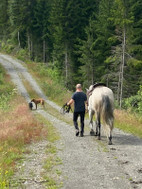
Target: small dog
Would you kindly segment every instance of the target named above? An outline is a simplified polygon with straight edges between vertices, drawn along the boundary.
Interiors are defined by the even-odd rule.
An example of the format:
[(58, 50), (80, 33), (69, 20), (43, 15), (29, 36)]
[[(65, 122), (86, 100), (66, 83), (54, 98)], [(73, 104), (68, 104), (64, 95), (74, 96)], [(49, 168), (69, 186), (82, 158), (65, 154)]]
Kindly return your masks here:
[(32, 110), (33, 106), (32, 102), (29, 102), (29, 109)]
[(46, 102), (41, 98), (39, 99), (32, 99), (31, 102), (34, 102), (36, 106), (36, 110), (37, 108), (37, 104), (41, 103), (39, 104), (43, 105), (44, 109), (45, 108), (44, 103)]

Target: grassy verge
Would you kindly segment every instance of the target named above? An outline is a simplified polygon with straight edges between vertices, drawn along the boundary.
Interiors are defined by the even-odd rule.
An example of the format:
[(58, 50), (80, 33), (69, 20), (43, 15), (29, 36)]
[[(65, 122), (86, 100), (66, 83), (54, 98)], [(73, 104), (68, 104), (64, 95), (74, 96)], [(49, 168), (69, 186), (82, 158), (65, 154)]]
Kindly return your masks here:
[[(45, 170), (43, 177), (47, 180), (46, 185), (47, 188), (59, 188), (62, 184), (56, 182), (58, 175), (62, 173), (59, 169), (51, 170), (61, 162), (56, 154), (57, 150), (54, 144), (54, 142), (58, 140), (59, 136), (55, 129), (50, 122), (46, 121), (39, 115), (34, 116), (29, 110), (26, 102), (22, 97), (17, 95), (13, 85), (10, 81), (10, 77), (6, 74), (4, 69), (0, 66), (0, 71), (1, 75), (0, 80), (1, 85), (0, 89), (1, 93), (0, 98), (2, 102), (0, 104), (0, 118), (1, 116), (0, 123), (0, 188), (4, 189), (8, 189), (10, 184), (11, 177), (14, 173), (16, 163), (22, 159), (25, 152), (26, 154), (26, 147), (25, 149), (26, 144), (30, 144), (31, 142), (39, 140), (45, 138), (51, 143), (47, 147), (47, 159), (44, 166)], [(30, 91), (31, 88), (25, 80), (25, 84), (30, 92), (30, 95), (36, 95), (32, 90)], [(56, 174), (56, 179), (55, 177)]]
[(9, 103), (8, 103), (12, 98), (15, 94), (16, 90), (15, 92), (14, 85), (11, 83), (10, 78), (8, 74), (7, 75), (5, 70), (0, 64), (0, 110), (7, 111), (9, 108)]
[(10, 177), (12, 176), (15, 168), (16, 161), (21, 159), (22, 155), (25, 150), (25, 144), (28, 144), (32, 142), (30, 141), (36, 141), (46, 136), (47, 134), (42, 124), (39, 123), (34, 117), (28, 109), (27, 105), (22, 97), (18, 96), (14, 97), (10, 103), (9, 101), (10, 107), (11, 105), (10, 111), (3, 112), (1, 109), (0, 114), (0, 118), (1, 116), (0, 125), (0, 171), (1, 169), (0, 176), (0, 188), (8, 188), (9, 184)]
[(11, 83), (9, 75), (7, 75), (4, 69), (0, 65), (0, 188), (4, 189), (9, 188), (9, 185), (10, 179), (14, 172), (15, 168), (16, 162), (22, 158), (23, 154), (24, 151), (25, 153), (25, 144), (29, 144), (31, 141), (35, 141), (39, 140), (47, 135), (47, 131), (45, 131), (43, 125), (36, 120), (29, 110), (25, 101), (22, 97), (17, 95), (13, 84)]
[(61, 182), (59, 178), (61, 174), (61, 172), (59, 168), (58, 169), (58, 165), (62, 164), (62, 160), (57, 156), (57, 149), (55, 145), (55, 142), (60, 139), (60, 137), (56, 130), (49, 121), (44, 118), (40, 115), (39, 114), (36, 116), (40, 122), (41, 123), (45, 125), (48, 131), (47, 139), (49, 143), (46, 150), (47, 157), (44, 163), (44, 170), (45, 170), (42, 176), (46, 182), (45, 183), (45, 187), (48, 189), (57, 189), (61, 187), (63, 183)]
[(124, 131), (125, 131), (141, 138), (142, 138), (142, 117), (135, 114), (129, 113), (123, 110), (115, 110), (115, 127), (116, 127), (123, 130)]

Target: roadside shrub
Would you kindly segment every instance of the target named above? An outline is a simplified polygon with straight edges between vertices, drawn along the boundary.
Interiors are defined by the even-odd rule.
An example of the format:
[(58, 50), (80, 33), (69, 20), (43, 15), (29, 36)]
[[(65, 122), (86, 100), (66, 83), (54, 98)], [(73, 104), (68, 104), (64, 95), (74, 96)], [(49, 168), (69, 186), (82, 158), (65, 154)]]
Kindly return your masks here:
[(28, 53), (26, 49), (24, 49), (20, 48), (16, 53), (17, 53), (17, 58), (23, 61), (25, 61), (28, 57)]
[(138, 105), (140, 101), (140, 97), (137, 95), (133, 96), (132, 96), (128, 98), (123, 101), (123, 108), (126, 109), (134, 110), (135, 108), (135, 111), (138, 107)]
[(9, 54), (12, 53), (12, 52), (14, 49), (15, 48), (14, 45), (10, 44), (12, 43), (6, 42), (1, 42), (1, 50)]
[(131, 111), (142, 112), (142, 86), (140, 86), (140, 89), (137, 94), (138, 95), (132, 96), (124, 100), (123, 101), (123, 108)]
[(138, 111), (141, 112), (142, 112), (142, 86), (140, 86), (140, 90), (138, 91), (138, 95), (140, 99), (140, 101), (138, 103)]

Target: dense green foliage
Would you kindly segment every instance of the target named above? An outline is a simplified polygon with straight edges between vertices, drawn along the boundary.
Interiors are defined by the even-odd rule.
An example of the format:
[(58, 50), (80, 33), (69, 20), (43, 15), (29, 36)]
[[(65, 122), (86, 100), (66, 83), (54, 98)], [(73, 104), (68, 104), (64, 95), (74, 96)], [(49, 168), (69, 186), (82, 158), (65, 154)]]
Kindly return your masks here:
[(123, 105), (123, 109), (124, 108), (128, 110), (135, 111), (135, 112), (142, 113), (142, 86), (141, 86), (139, 91), (138, 91), (137, 95), (129, 97), (130, 98), (124, 99)]
[(57, 0), (20, 0), (0, 0), (0, 47), (8, 52), (13, 51), (19, 51), (35, 61), (44, 62), (57, 72), (63, 79), (64, 83), (69, 89), (73, 89), (76, 83), (83, 83), (84, 88), (95, 82), (102, 82), (106, 83), (108, 87), (112, 88), (115, 94), (115, 97), (120, 105), (121, 107), (122, 99), (136, 95), (142, 82), (142, 13), (141, 9), (142, 5), (142, 0), (89, 0), (77, 1)]

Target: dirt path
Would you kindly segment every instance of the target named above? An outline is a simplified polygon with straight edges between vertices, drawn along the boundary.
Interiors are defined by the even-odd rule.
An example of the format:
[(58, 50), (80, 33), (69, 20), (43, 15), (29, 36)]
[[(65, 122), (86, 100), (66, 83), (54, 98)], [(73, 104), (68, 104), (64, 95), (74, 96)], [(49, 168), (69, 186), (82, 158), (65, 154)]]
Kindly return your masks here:
[[(142, 140), (129, 134), (127, 134), (117, 129), (114, 129), (113, 136), (113, 141), (114, 145), (110, 146), (107, 145), (106, 138), (102, 136), (102, 141), (98, 142), (94, 137), (89, 136), (89, 130), (86, 130), (84, 138), (74, 136), (74, 128), (70, 126), (64, 122), (50, 115), (50, 113), (43, 110), (36, 111), (41, 114), (50, 121), (57, 129), (61, 135), (61, 139), (56, 144), (58, 149), (60, 149), (58, 152), (58, 156), (62, 159), (63, 163), (61, 166), (62, 172), (61, 181), (63, 181), (63, 188), (68, 189), (126, 189), (135, 188), (142, 189)], [(7, 70), (13, 81), (16, 85), (20, 94), (24, 96), (28, 102), (29, 100), (29, 96), (22, 82), (20, 75), (22, 74), (30, 83), (39, 95), (47, 100), (45, 101), (54, 107), (57, 111), (61, 108), (54, 103), (48, 100), (39, 87), (35, 81), (28, 72), (26, 68), (22, 66), (25, 64), (8, 56), (0, 54), (0, 62)], [(35, 148), (36, 152), (41, 155), (41, 158), (37, 158), (34, 163), (34, 161), (30, 161), (26, 164), (27, 160), (25, 160), (25, 170), (23, 174), (25, 178), (29, 177), (28, 167), (33, 167), (32, 170), (35, 174), (32, 178), (28, 179), (23, 183), (21, 188), (25, 187), (31, 189), (31, 184), (33, 188), (44, 188), (41, 184), (35, 181), (35, 178), (39, 178), (39, 176), (42, 171), (42, 164), (43, 166), (42, 156), (44, 160), (45, 154), (44, 144), (40, 151), (38, 146), (42, 145), (42, 140), (40, 144), (39, 142)], [(34, 149), (32, 145), (31, 144), (31, 148)], [(35, 162), (35, 166), (31, 166), (34, 164)], [(86, 123), (87, 126), (87, 120)]]

